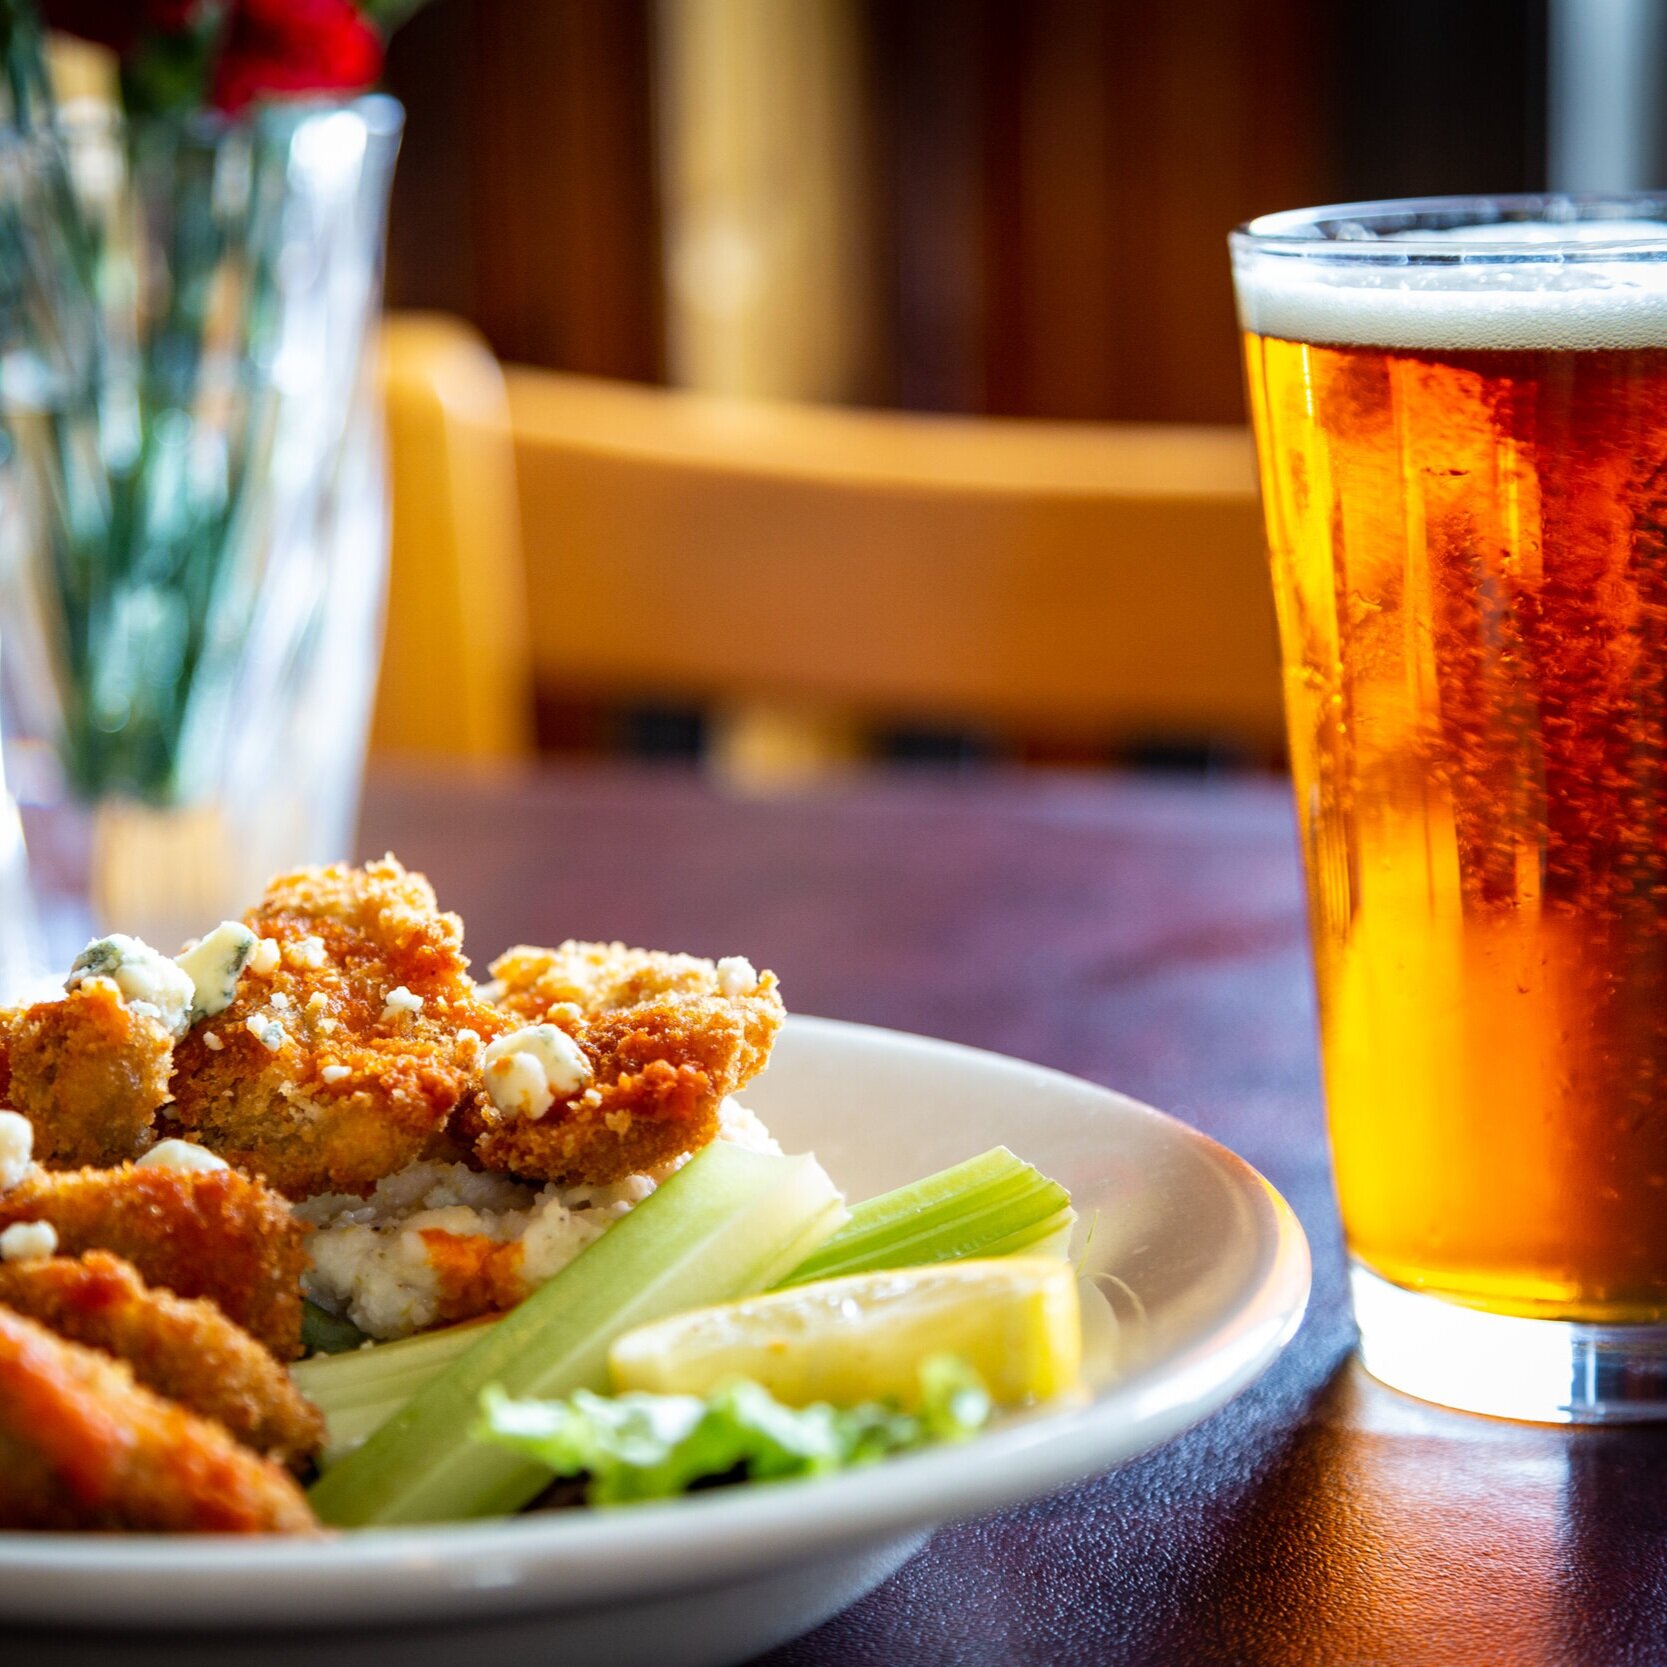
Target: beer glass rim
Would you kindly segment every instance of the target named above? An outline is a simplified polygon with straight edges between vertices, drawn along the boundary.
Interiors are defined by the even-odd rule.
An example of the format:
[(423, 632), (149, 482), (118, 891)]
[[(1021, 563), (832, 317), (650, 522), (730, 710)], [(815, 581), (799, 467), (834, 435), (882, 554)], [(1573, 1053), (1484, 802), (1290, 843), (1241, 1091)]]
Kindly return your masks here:
[[(1667, 255), (1667, 192), (1630, 193), (1539, 193), (1401, 198), (1335, 204), (1264, 214), (1239, 225), (1229, 236), (1234, 252), (1350, 264), (1471, 264), (1659, 260)], [(1536, 235), (1514, 238), (1498, 230), (1519, 222), (1535, 223)], [(1606, 239), (1598, 229), (1606, 222), (1630, 222), (1628, 234)], [(1638, 222), (1659, 224), (1659, 236), (1638, 233)], [(1546, 234), (1547, 226), (1569, 226), (1567, 238)], [(1464, 231), (1484, 229), (1486, 234), (1466, 239)]]

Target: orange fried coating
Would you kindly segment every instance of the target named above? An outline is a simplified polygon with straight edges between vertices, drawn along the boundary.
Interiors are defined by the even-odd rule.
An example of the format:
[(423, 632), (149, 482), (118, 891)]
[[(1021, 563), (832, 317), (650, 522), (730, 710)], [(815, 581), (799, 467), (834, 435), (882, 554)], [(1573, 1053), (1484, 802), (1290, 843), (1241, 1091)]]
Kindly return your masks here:
[[(189, 1035), (176, 1049), (172, 1117), (227, 1160), (260, 1174), (293, 1199), (328, 1192), (366, 1194), (378, 1179), (422, 1158), (456, 1156), (444, 1134), (454, 1109), (477, 1080), (482, 1043), (508, 1026), (503, 1016), (476, 997), (461, 948), (462, 922), (439, 909), (429, 883), (389, 858), (361, 869), (342, 866), (298, 871), (274, 880), (246, 923), (281, 950), (278, 966), (263, 976), (258, 955), (243, 975), (233, 1005)], [(402, 990), (423, 1001), (419, 1012), (400, 1007)]]
[(232, 1170), (194, 1171), (128, 1166), (56, 1172), (33, 1168), (17, 1186), (0, 1194), (0, 1230), (16, 1222), (46, 1221), (56, 1230), (60, 1250), (66, 1257), (103, 1249), (132, 1264), (147, 1284), (163, 1287), (181, 1297), (206, 1299), (283, 1361), (300, 1355), (300, 1277), (306, 1261), (304, 1224), (295, 1219), (286, 1201), (260, 1181)]
[(50, 1167), (115, 1164), (139, 1155), (151, 1143), (157, 1111), (167, 1100), (174, 1041), (164, 1025), (130, 1010), (112, 980), (90, 979), (62, 997), (0, 1014), (0, 1055), (0, 1102), (25, 1115), (34, 1127), (36, 1158)]
[(2, 1528), (207, 1533), (307, 1533), (317, 1530), (316, 1519), (292, 1478), (273, 1462), (240, 1446), (225, 1430), (139, 1385), (125, 1363), (67, 1340), (6, 1307), (0, 1307), (0, 1524)]
[(186, 1299), (145, 1285), (130, 1264), (99, 1250), (77, 1258), (57, 1256), (0, 1264), (0, 1304), (40, 1324), (57, 1335), (124, 1360), (142, 1386), (221, 1426), (241, 1443), (291, 1468), (310, 1458), (323, 1443), (323, 1416), (295, 1387), (286, 1370), (260, 1344), (234, 1324), (211, 1302)]
[(554, 950), (517, 947), (493, 964), (497, 1001), (522, 1023), (556, 1023), (579, 1043), (592, 1069), (588, 1088), (534, 1121), (500, 1111), (480, 1092), (460, 1116), (458, 1126), (482, 1166), (551, 1182), (604, 1184), (661, 1166), (705, 1145), (718, 1133), (719, 1103), (763, 1069), (785, 1014), (773, 974), (750, 972), (741, 982), (728, 981), (712, 961), (610, 945), (569, 942)]

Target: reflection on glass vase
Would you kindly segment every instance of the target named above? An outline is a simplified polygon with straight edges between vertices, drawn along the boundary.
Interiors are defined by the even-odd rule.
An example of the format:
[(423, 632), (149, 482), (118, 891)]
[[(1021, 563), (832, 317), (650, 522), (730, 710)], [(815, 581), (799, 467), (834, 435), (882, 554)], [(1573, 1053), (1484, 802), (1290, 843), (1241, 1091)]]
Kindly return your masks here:
[(239, 123), (205, 117), (124, 125), (107, 110), (67, 111), (58, 129), (0, 136), (0, 723), (49, 960), (60, 967), (93, 929), (125, 929), (168, 947), (249, 906), (272, 870), (348, 854), (379, 650), (387, 543), (380, 414), (371, 362), (385, 207), (402, 120), (396, 103), (373, 96), (348, 103), (274, 107)]

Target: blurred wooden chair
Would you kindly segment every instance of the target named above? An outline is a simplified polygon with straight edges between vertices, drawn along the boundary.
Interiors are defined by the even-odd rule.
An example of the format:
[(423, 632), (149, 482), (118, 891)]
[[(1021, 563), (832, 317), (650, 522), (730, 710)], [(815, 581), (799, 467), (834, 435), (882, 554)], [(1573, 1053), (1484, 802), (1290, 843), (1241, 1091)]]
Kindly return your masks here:
[(392, 539), (385, 647), (372, 729), (372, 748), (380, 754), (488, 758), (520, 755), (532, 751), (534, 704), (510, 414), (502, 372), (480, 336), (448, 317), (407, 315), (389, 319), (383, 330), (381, 372), (386, 408)]
[[(444, 712), (457, 678), (495, 703), (513, 703), (527, 664), (538, 689), (625, 700), (702, 703), (725, 714), (716, 763), (740, 778), (793, 772), (839, 754), (860, 725), (901, 721), (990, 726), (1102, 747), (1162, 737), (1223, 740), (1260, 756), (1276, 756), (1282, 738), (1277, 659), (1249, 437), (1243, 430), (945, 418), (730, 399), (511, 368), (501, 374), (472, 333), (439, 319), (392, 319), (385, 338), (394, 503), (393, 593), (379, 741), (399, 736), (435, 750), (494, 751)], [(516, 523), (524, 571), (527, 660), (517, 638)], [(525, 734), (506, 709), (478, 737)]]

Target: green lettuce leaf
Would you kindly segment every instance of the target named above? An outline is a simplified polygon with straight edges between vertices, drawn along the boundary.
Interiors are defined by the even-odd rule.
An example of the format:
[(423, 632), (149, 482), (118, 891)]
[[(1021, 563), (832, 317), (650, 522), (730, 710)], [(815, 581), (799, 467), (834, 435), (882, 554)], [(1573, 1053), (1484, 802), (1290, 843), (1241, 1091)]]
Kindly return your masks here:
[(513, 1450), (548, 1466), (554, 1478), (589, 1477), (589, 1503), (607, 1505), (677, 1496), (703, 1483), (737, 1480), (764, 1481), (830, 1474), (940, 1442), (965, 1440), (987, 1424), (992, 1404), (977, 1374), (953, 1356), (937, 1356), (922, 1364), (920, 1405), (912, 1410), (881, 1401), (840, 1408), (822, 1402), (802, 1408), (786, 1407), (756, 1383), (739, 1378), (707, 1397), (637, 1393), (605, 1396), (582, 1390), (562, 1400), (513, 1400), (494, 1386), (484, 1391), (475, 1439)]

